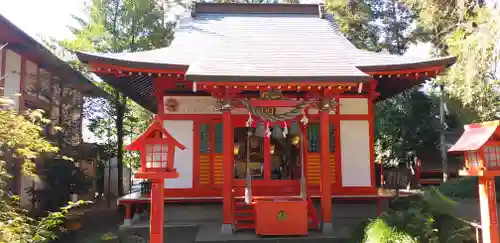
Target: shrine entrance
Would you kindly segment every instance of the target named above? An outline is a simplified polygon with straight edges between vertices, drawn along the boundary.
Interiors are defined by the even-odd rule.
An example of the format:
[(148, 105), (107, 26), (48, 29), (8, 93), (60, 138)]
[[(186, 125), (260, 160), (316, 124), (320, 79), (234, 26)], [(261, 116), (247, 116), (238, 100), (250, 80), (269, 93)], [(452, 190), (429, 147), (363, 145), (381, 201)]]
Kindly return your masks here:
[[(259, 181), (269, 186), (288, 185), (293, 185), (292, 180), (298, 181), (301, 177), (300, 148), (300, 135), (282, 136), (283, 131), (281, 127), (276, 126), (269, 128), (270, 136), (265, 138), (264, 129), (255, 127), (234, 127), (234, 131), (233, 135), (234, 141), (234, 160), (235, 168), (234, 179), (237, 181), (244, 181), (249, 171), (251, 179), (256, 181), (255, 183), (260, 184)], [(291, 181), (287, 183), (284, 181)]]

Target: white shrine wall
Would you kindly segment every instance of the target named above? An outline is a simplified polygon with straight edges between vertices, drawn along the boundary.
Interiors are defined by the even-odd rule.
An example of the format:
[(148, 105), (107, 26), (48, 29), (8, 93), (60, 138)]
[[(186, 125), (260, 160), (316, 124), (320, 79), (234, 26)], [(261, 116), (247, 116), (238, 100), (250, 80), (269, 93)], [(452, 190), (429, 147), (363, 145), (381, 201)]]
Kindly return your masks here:
[[(341, 167), (341, 175), (342, 187), (372, 187), (372, 172), (371, 149), (370, 139), (374, 139), (370, 134), (370, 129), (369, 116), (367, 120), (340, 120), (340, 129)], [(369, 100), (366, 98), (339, 98), (339, 115), (369, 115)]]
[(369, 122), (365, 120), (340, 120), (341, 151), (342, 185), (344, 187), (369, 187), (372, 185), (371, 180), (371, 172)]
[(186, 147), (184, 150), (176, 148), (174, 160), (174, 165), (177, 170), (179, 174), (179, 177), (174, 179), (166, 179), (164, 188), (175, 189), (186, 189), (193, 188), (194, 157), (193, 159), (194, 145), (193, 140), (194, 136), (193, 132), (194, 124), (192, 120), (164, 120), (164, 127), (175, 139)]

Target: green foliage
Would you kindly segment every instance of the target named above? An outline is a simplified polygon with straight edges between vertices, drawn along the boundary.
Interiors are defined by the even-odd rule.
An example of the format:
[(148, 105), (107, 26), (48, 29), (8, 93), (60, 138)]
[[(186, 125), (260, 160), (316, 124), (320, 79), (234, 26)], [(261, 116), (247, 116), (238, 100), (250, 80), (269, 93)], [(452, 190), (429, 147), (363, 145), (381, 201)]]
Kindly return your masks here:
[(417, 88), (406, 91), (390, 99), (382, 101), (375, 106), (375, 136), (376, 140), (374, 146), (376, 157), (376, 161), (381, 161), (385, 164), (395, 166), (401, 163), (408, 163), (414, 161), (414, 157), (421, 151), (435, 149), (438, 144), (439, 138), (439, 131), (441, 128), (438, 115), (439, 114), (438, 101), (435, 97), (425, 94)]
[(101, 237), (102, 240), (109, 240), (116, 239), (117, 237), (117, 236), (111, 233), (105, 233), (107, 234), (103, 234)]
[(449, 52), (449, 43), (447, 43), (447, 37), (453, 34), (457, 28), (464, 25), (468, 25), (472, 22), (478, 8), (484, 7), (484, 1), (482, 0), (447, 1), (435, 0), (402, 0), (411, 10), (417, 14), (416, 27), (412, 34), (412, 38), (421, 42), (430, 42), (433, 46), (435, 55), (440, 56), (454, 54)]
[(0, 147), (4, 153), (13, 152), (14, 157), (21, 161), (23, 172), (34, 177), (34, 165), (33, 160), (45, 153), (54, 153), (58, 151), (57, 147), (55, 147), (48, 141), (42, 137), (42, 128), (39, 126), (48, 122), (48, 120), (44, 119), (42, 110), (29, 110), (21, 115), (17, 112), (10, 109), (0, 110)]
[(38, 110), (34, 111), (29, 110), (22, 114), (9, 109), (0, 110), (0, 148), (2, 159), (0, 162), (0, 243), (45, 243), (56, 238), (54, 231), (59, 229), (64, 218), (69, 209), (80, 204), (72, 205), (69, 207), (62, 208), (60, 212), (49, 213), (46, 217), (36, 219), (29, 217), (27, 212), (18, 205), (19, 197), (10, 195), (3, 190), (5, 184), (10, 177), (5, 169), (5, 163), (4, 159), (11, 163), (22, 163), (23, 171), (23, 175), (35, 176), (34, 171), (35, 165), (33, 161), (38, 158), (47, 153), (51, 154), (57, 152), (57, 148), (53, 146), (41, 136), (41, 129), (40, 124), (48, 122), (42, 117), (42, 112)]
[[(477, 199), (478, 195), (478, 191), (477, 189), (478, 185), (478, 181), (477, 177), (460, 177), (462, 178), (447, 181), (447, 182), (439, 186), (439, 190), (447, 197), (463, 199)], [(500, 178), (495, 176), (495, 188), (497, 192), (497, 200), (500, 200)]]
[(59, 212), (51, 212), (45, 217), (38, 219), (34, 219), (27, 216), (27, 212), (21, 209), (14, 198), (4, 198), (0, 202), (0, 243), (46, 243), (56, 239), (57, 237), (56, 232), (65, 230), (61, 226), (64, 222), (69, 210), (80, 205), (88, 203), (82, 201), (68, 205), (68, 206), (61, 208)]
[(500, 37), (500, 14), (485, 8), (481, 8), (476, 10), (473, 18), (471, 19), (468, 25), (462, 25), (455, 29), (455, 32), (450, 35), (446, 38), (450, 53), (457, 56), (457, 62), (455, 66), (450, 69), (447, 75), (443, 76), (436, 80), (436, 83), (442, 83), (446, 85), (446, 91), (449, 97), (450, 108), (459, 115), (463, 123), (478, 122), (498, 119), (500, 116), (500, 94), (498, 91), (500, 87), (498, 74), (500, 73), (498, 68), (500, 49), (500, 43), (497, 42)]
[(434, 48), (433, 53), (439, 56), (452, 55), (457, 57), (457, 62), (447, 73), (434, 80), (433, 84), (445, 84), (446, 92), (448, 97), (447, 104), (448, 112), (456, 115), (462, 124), (498, 119), (500, 110), (499, 105), (500, 99), (498, 69), (500, 46), (498, 42), (500, 35), (500, 14), (495, 10), (486, 6), (483, 1), (468, 0), (462, 1), (416, 0), (403, 0), (418, 16), (416, 29), (412, 34), (415, 39), (432, 43)]
[(448, 181), (439, 186), (439, 189), (445, 196), (453, 198), (477, 198), (477, 191), (478, 181), (476, 177), (464, 177), (457, 179)]
[(70, 199), (72, 193), (80, 195), (87, 193), (92, 185), (92, 180), (80, 168), (76, 166), (74, 162), (63, 159), (55, 158), (53, 160), (45, 160), (39, 173), (42, 180), (45, 186), (41, 189), (33, 190), (34, 198), (39, 204), (44, 211), (53, 211), (66, 204)]
[(379, 29), (375, 22), (375, 11), (372, 7), (375, 1), (369, 0), (359, 0), (355, 1), (343, 0), (329, 0), (325, 1), (328, 11), (332, 13), (337, 24), (348, 40), (349, 39), (357, 48), (374, 51), (380, 51), (382, 48), (379, 43), (379, 34), (378, 36)]
[(369, 223), (365, 229), (364, 242), (388, 242), (386, 243), (406, 242), (410, 243), (417, 242), (426, 242), (431, 243), (436, 242), (470, 242), (475, 239), (475, 232), (469, 224), (459, 218), (455, 217), (456, 203), (442, 194), (438, 189), (430, 189), (422, 196), (415, 196), (403, 199), (399, 199), (393, 203), (391, 210)]
[[(70, 27), (76, 38), (56, 42), (71, 54), (75, 51), (105, 52), (128, 52), (141, 51), (168, 46), (173, 37), (173, 23), (168, 20), (168, 12), (167, 5), (155, 0), (92, 0), (87, 8), (87, 15), (83, 18), (76, 16), (74, 17), (80, 26)], [(122, 165), (124, 164), (132, 168), (137, 168), (140, 162), (136, 154), (124, 153), (123, 147), (125, 139), (132, 140), (144, 130), (151, 120), (152, 114), (104, 82), (96, 82), (99, 86), (110, 94), (111, 100), (99, 99), (88, 99), (85, 106), (85, 114), (89, 122), (89, 130), (103, 143), (107, 150), (108, 157), (116, 156), (118, 160), (118, 194), (123, 195), (122, 178)], [(92, 77), (84, 66), (75, 57), (71, 55), (70, 62), (78, 69), (86, 73), (88, 77)]]
[(332, 13), (337, 24), (346, 37), (358, 48), (378, 52), (384, 50), (390, 53), (397, 54), (403, 54), (407, 49), (410, 43), (411, 37), (408, 33), (410, 32), (410, 26), (415, 16), (404, 4), (397, 0), (327, 0), (326, 4), (328, 11)]
[(390, 227), (383, 219), (379, 218), (371, 222), (368, 226), (366, 233), (366, 242), (390, 243), (418, 243), (417, 239), (404, 232), (399, 231), (394, 227)]

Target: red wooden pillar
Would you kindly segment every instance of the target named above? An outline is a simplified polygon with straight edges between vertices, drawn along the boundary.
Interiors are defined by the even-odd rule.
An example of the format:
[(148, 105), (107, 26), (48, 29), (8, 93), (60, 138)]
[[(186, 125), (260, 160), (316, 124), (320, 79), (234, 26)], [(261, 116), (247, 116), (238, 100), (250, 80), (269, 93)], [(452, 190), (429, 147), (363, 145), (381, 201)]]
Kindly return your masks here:
[(135, 210), (134, 215), (133, 213), (133, 218), (131, 219), (135, 220), (139, 220), (140, 219), (141, 209), (141, 204), (137, 204)]
[(124, 221), (123, 225), (126, 226), (130, 226), (131, 224), (131, 204), (128, 203), (124, 205), (125, 207), (125, 214)]
[(331, 172), (329, 160), (330, 160), (329, 135), (329, 109), (320, 109), (320, 149), (321, 171), (321, 205), (323, 225), (323, 231), (332, 231), (332, 217), (331, 212), (332, 208), (331, 197), (332, 194), (331, 189)]
[(152, 181), (151, 190), (150, 228), (150, 243), (163, 243), (164, 216), (164, 179), (156, 179)]
[(481, 213), (482, 235), (482, 243), (498, 243), (499, 241), (498, 227), (497, 212), (496, 197), (494, 177), (481, 176), (479, 179), (479, 188), (480, 209)]
[(221, 231), (224, 233), (232, 233), (232, 217), (231, 213), (232, 201), (232, 182), (234, 177), (233, 156), (233, 143), (231, 113), (230, 108), (223, 109), (223, 152), (224, 156), (223, 163), (223, 204), (223, 223)]
[(266, 180), (270, 180), (271, 178), (271, 156), (269, 156), (270, 154), (270, 137), (266, 136), (265, 135), (263, 139), (264, 149), (264, 177)]

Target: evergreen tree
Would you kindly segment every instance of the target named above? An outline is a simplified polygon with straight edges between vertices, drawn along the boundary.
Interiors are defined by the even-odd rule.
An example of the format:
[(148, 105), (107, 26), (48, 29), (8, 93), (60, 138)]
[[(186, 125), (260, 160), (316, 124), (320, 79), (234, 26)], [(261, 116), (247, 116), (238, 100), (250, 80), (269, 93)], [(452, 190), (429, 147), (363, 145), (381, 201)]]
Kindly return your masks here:
[(378, 0), (328, 0), (325, 2), (328, 11), (332, 13), (336, 23), (349, 41), (358, 48), (377, 52), (382, 50), (382, 46), (380, 44), (380, 28), (376, 23)]
[(418, 15), (418, 31), (414, 33), (416, 39), (432, 42), (435, 55), (452, 55), (457, 57), (457, 62), (446, 74), (432, 81), (435, 85), (444, 84), (448, 100), (447, 105), (449, 111), (455, 113), (462, 123), (474, 122), (499, 119), (500, 110), (499, 105), (500, 100), (499, 87), (499, 66), (500, 46), (498, 40), (500, 36), (500, 15), (498, 11), (485, 5), (484, 1), (477, 1), (473, 0), (444, 2), (435, 0), (404, 0)]
[(392, 54), (403, 55), (408, 48), (411, 39), (411, 35), (410, 27), (415, 17), (415, 15), (399, 0), (378, 0), (376, 15), (380, 23), (381, 34), (382, 38), (381, 43), (381, 48)]
[[(152, 0), (92, 0), (88, 8), (86, 18), (74, 17), (81, 25), (71, 28), (76, 38), (68, 40), (61, 41), (60, 44), (70, 50), (101, 52), (130, 52), (148, 50), (168, 46), (173, 37), (173, 24), (167, 20), (168, 12), (165, 5), (158, 1)], [(87, 112), (90, 123), (89, 129), (99, 138), (103, 139), (109, 148), (114, 148), (112, 154), (116, 155), (118, 162), (118, 195), (123, 195), (122, 167), (125, 160), (123, 148), (125, 136), (135, 137), (146, 127), (151, 118), (151, 114), (105, 83), (98, 84), (112, 95), (112, 100), (108, 101), (100, 99), (94, 100), (87, 107)], [(133, 155), (128, 162), (135, 161)]]

